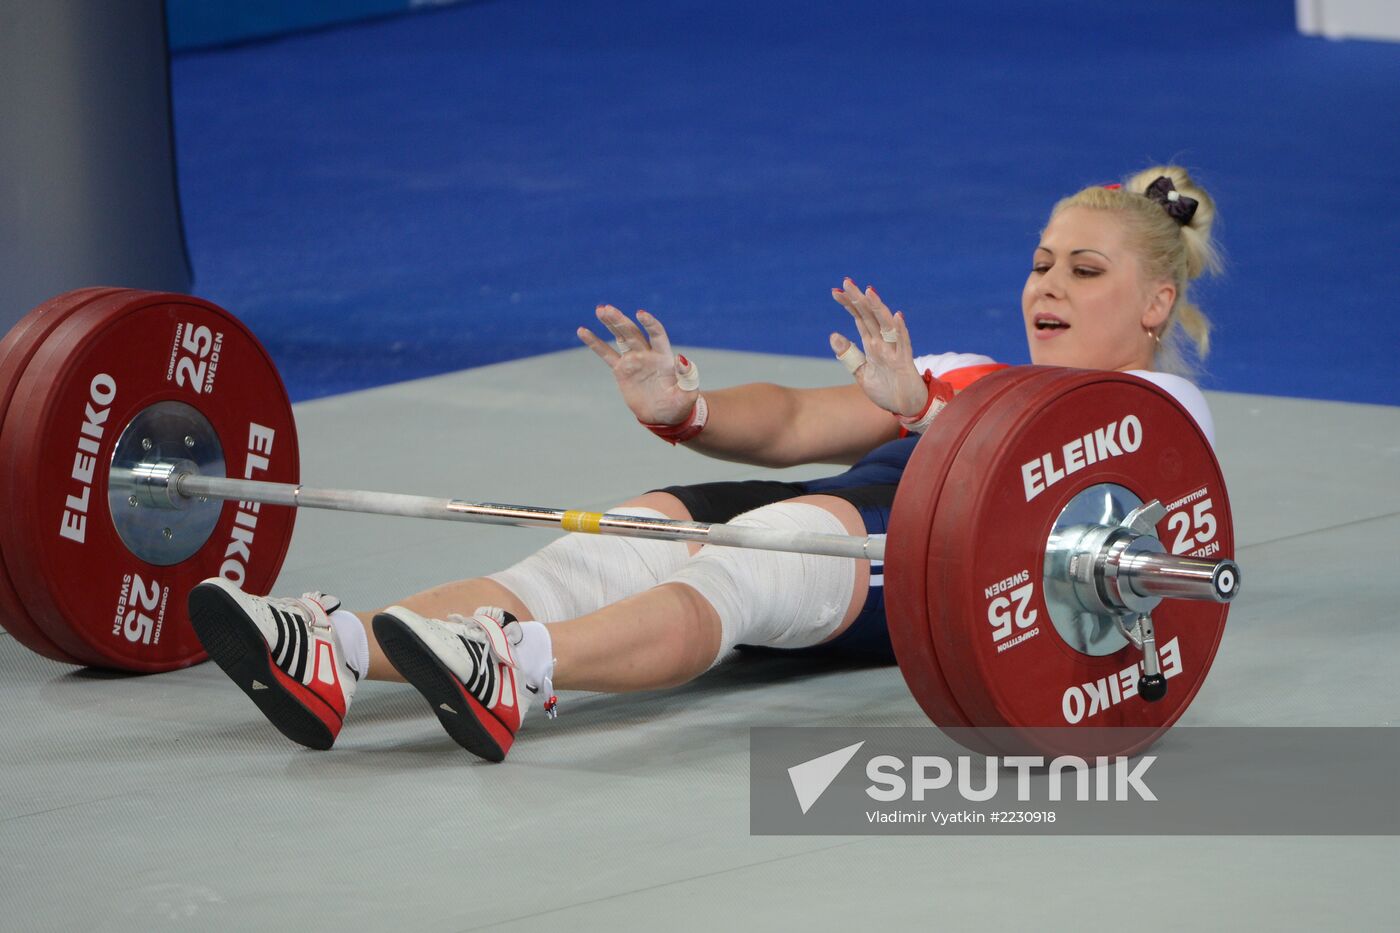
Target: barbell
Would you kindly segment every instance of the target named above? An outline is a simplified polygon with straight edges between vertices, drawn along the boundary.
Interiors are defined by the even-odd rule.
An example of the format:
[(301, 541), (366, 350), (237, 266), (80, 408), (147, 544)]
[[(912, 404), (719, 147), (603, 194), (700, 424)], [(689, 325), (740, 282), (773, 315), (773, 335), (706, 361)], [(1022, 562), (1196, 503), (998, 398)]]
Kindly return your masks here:
[(170, 670), (205, 660), (188, 618), (185, 596), (202, 578), (224, 575), (252, 593), (268, 593), (285, 557), (298, 508), (319, 508), (821, 554), (882, 562), (887, 615), (900, 670), (922, 709), (942, 728), (1031, 735), (1029, 746), (1046, 752), (1069, 746), (1053, 736), (1080, 729), (1096, 753), (1125, 753), (1144, 747), (1176, 721), (1200, 688), (1214, 657), (1239, 580), (1226, 487), (1209, 443), (1181, 404), (1155, 385), (1125, 374), (1020, 366), (986, 376), (958, 395), (916, 448), (896, 493), (888, 536), (823, 535), (731, 525), (301, 485), (293, 413), (279, 374), (256, 337), (229, 312), (189, 296), (110, 288), (68, 292), (31, 311), (0, 343), (0, 481), (10, 517), (0, 528), (0, 619), (21, 644), (62, 662), (145, 672)]

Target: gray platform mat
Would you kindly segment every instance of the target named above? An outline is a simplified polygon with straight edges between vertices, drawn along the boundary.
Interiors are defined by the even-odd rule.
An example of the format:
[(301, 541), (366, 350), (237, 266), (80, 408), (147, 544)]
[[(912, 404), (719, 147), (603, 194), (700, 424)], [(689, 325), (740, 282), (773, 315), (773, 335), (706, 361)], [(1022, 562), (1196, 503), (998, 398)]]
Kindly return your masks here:
[[(1400, 848), (1396, 838), (752, 837), (748, 829), (748, 727), (755, 725), (916, 725), (926, 722), (895, 669), (846, 669), (770, 660), (731, 662), (679, 691), (622, 697), (565, 695), (559, 721), (530, 721), (505, 765), (474, 762), (447, 739), (411, 688), (366, 683), (335, 750), (319, 754), (287, 744), (212, 665), (144, 678), (80, 671), (33, 656), (3, 635), (0, 653), (0, 928), (28, 930), (281, 929), (789, 929), (1078, 927), (1103, 922), (1256, 929), (1388, 929), (1400, 904), (1393, 878)], [(1220, 453), (1230, 485), (1246, 586), (1211, 674), (1183, 722), (1199, 725), (1395, 725), (1400, 699), (1394, 660), (1400, 656), (1400, 409), (1214, 393)], [(633, 425), (600, 365), (585, 351), (573, 351), (303, 404), (298, 407), (304, 478), (315, 483), (599, 509), (654, 485), (765, 475), (660, 444)], [(445, 579), (488, 571), (545, 543), (550, 533), (326, 513), (303, 513), (277, 590), (330, 589), (355, 606), (379, 605)], [(797, 385), (832, 384), (840, 372), (821, 360), (703, 351), (706, 385), (762, 379)]]

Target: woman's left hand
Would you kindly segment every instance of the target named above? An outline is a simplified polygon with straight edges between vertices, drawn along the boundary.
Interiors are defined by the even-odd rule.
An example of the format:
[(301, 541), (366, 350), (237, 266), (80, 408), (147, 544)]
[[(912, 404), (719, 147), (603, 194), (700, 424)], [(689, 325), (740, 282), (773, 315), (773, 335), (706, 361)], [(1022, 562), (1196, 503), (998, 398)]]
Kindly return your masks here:
[[(846, 278), (841, 289), (832, 288), (832, 295), (853, 317), (861, 339), (864, 359), (853, 372), (853, 376), (864, 392), (876, 405), (899, 416), (914, 416), (927, 407), (929, 389), (913, 362), (912, 345), (902, 312), (892, 313), (871, 286), (862, 292), (850, 278)], [(846, 337), (833, 332), (830, 337), (831, 348), (850, 369), (855, 362), (850, 357), (859, 352)]]

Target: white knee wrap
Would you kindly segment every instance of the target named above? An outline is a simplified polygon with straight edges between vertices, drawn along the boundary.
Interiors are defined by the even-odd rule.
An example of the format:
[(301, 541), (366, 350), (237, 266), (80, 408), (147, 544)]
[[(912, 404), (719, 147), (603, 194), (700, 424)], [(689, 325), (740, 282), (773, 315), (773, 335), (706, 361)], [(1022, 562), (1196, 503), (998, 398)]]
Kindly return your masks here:
[[(844, 619), (854, 592), (856, 569), (852, 559), (794, 553), (706, 546), (666, 581), (684, 583), (700, 593), (716, 610), (722, 625), (722, 639), (716, 661), (737, 644), (792, 648), (814, 645), (826, 640)], [(814, 505), (783, 502), (757, 508), (734, 519), (733, 524), (833, 534), (848, 534), (838, 517)]]
[[(685, 563), (689, 555), (686, 543), (569, 533), (506, 570), (488, 577), (507, 588), (530, 609), (536, 621), (555, 622), (578, 617), (656, 585)], [(645, 507), (611, 509), (615, 513), (651, 518), (668, 518), (663, 513)]]

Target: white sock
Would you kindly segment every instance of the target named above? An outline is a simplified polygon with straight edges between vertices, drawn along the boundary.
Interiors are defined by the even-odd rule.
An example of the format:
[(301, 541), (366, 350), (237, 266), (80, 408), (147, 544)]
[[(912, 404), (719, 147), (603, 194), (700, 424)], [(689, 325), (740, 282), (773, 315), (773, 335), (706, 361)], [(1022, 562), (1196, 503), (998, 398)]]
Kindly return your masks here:
[(340, 642), (341, 647), (346, 653), (346, 660), (349, 665), (358, 675), (362, 681), (367, 674), (369, 665), (368, 638), (362, 623), (356, 615), (344, 609), (336, 609), (328, 618)]
[(512, 647), (516, 662), (526, 684), (540, 689), (546, 695), (541, 699), (548, 700), (548, 692), (552, 690), (552, 676), (554, 664), (551, 636), (546, 625), (536, 621), (518, 622), (522, 632), (521, 641)]

